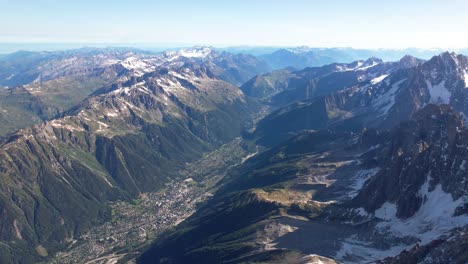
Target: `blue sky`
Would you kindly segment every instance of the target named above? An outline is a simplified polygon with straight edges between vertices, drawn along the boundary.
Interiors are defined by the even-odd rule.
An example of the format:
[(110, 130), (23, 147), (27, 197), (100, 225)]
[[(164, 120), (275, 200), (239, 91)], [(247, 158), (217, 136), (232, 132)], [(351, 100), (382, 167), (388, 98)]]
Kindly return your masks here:
[(347, 0), (308, 1), (304, 0), (248, 0), (226, 1), (216, 0), (174, 0), (160, 1), (138, 0), (74, 0), (0, 0), (0, 42), (60, 42), (77, 43), (147, 43), (163, 45), (197, 44), (219, 46), (246, 45), (269, 46), (292, 46), (305, 45), (319, 47), (394, 48), (416, 47), (425, 48), (468, 48), (468, 1), (462, 0), (389, 0), (385, 1)]

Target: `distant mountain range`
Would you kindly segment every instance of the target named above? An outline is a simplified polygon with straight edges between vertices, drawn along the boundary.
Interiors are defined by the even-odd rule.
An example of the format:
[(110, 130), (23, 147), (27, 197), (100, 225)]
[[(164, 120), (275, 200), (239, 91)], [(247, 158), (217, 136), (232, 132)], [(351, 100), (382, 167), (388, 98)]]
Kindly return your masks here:
[[(415, 48), (393, 49), (369, 49), (341, 47), (335, 47), (326, 48), (302, 46), (295, 47), (255, 46), (234, 46), (230, 47), (215, 47), (215, 49), (235, 54), (247, 54), (263, 58), (275, 69), (279, 69), (289, 67), (293, 67), (298, 70), (306, 67), (321, 66), (335, 62), (348, 63), (358, 60), (365, 60), (371, 57), (376, 57), (386, 61), (396, 61), (406, 55), (410, 55), (422, 59), (429, 59), (433, 56), (447, 51), (441, 48), (425, 49)], [(66, 43), (62, 44), (32, 43), (0, 43), (0, 58), (8, 54), (18, 51), (30, 51), (39, 52), (46, 51), (59, 52), (69, 50), (78, 50), (82, 47), (88, 47), (89, 50), (97, 49), (130, 50), (148, 53), (160, 53), (169, 50), (176, 51), (183, 48), (189, 49), (192, 47), (185, 45), (156, 45), (146, 44), (136, 45), (114, 44), (110, 43), (106, 44), (93, 43), (83, 44)], [(462, 54), (468, 54), (468, 49), (459, 49), (455, 51)]]
[(385, 49), (379, 49), (373, 50), (345, 48), (320, 48), (299, 47), (295, 48), (288, 48), (280, 49), (269, 54), (259, 56), (264, 59), (275, 69), (279, 69), (289, 67), (293, 67), (297, 69), (301, 69), (307, 67), (323, 66), (324, 65), (338, 62), (345, 63), (349, 63), (358, 60), (365, 60), (371, 57), (376, 57), (386, 61), (396, 61), (406, 55), (410, 55), (422, 59), (428, 59), (437, 54), (443, 52), (443, 50), (437, 49), (430, 50), (418, 49), (403, 49), (399, 50)]

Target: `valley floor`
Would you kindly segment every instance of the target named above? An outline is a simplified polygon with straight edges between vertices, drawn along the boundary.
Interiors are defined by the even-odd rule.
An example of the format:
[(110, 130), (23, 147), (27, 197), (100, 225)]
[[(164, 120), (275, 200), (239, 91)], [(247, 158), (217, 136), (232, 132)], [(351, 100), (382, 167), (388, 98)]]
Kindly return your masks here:
[(241, 146), (241, 139), (237, 138), (205, 155), (198, 161), (186, 164), (185, 169), (180, 172), (183, 177), (168, 183), (165, 189), (157, 193), (143, 193), (131, 203), (121, 201), (112, 203), (112, 220), (95, 227), (77, 240), (71, 242), (68, 250), (57, 253), (53, 259), (46, 263), (55, 264), (78, 263), (95, 264), (104, 263), (108, 264), (115, 263), (124, 258), (131, 262), (133, 257), (140, 253), (139, 249), (151, 242), (165, 230), (175, 226), (194, 213), (197, 207), (211, 196), (217, 183), (221, 180), (230, 167), (238, 163), (248, 154)]

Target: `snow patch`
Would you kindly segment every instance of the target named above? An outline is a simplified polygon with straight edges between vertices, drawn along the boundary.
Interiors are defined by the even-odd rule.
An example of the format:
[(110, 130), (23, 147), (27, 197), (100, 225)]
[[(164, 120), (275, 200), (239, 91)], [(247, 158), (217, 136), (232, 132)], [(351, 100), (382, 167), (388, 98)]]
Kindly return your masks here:
[(379, 218), (383, 220), (387, 220), (389, 221), (393, 219), (396, 219), (397, 206), (394, 204), (387, 202), (386, 202), (377, 210), (376, 210), (374, 215)]
[(464, 72), (464, 76), (465, 88), (468, 88), (468, 73), (466, 69)]
[(319, 255), (313, 254), (308, 255), (303, 257), (302, 258), (300, 263), (305, 264), (327, 264), (336, 263), (333, 259), (327, 258)]
[(370, 65), (362, 67), (358, 67), (357, 70), (362, 71), (363, 71), (376, 66), (380, 64), (375, 62)]
[(384, 115), (388, 113), (395, 103), (395, 96), (399, 90), (400, 86), (406, 79), (403, 79), (393, 84), (389, 90), (375, 100), (373, 104), (374, 108), (382, 114), (380, 115)]
[(436, 79), (438, 75), (438, 73), (437, 68), (436, 70), (435, 68), (431, 70), (430, 74), (432, 78), (432, 79)]
[(430, 102), (433, 103), (438, 103), (447, 104), (450, 102), (451, 92), (446, 89), (445, 85), (445, 81), (446, 80), (442, 81), (438, 84), (433, 86), (429, 81), (426, 81), (430, 96)]
[(126, 68), (130, 70), (133, 70), (137, 76), (141, 76), (145, 73), (153, 71), (155, 68), (155, 66), (149, 64), (135, 57), (128, 57), (128, 58), (121, 62), (121, 65)]
[(380, 169), (381, 168), (374, 168), (372, 169), (366, 170), (362, 170), (356, 173), (356, 175), (352, 179), (356, 181), (350, 186), (352, 190), (348, 195), (349, 198), (354, 198), (362, 188), (366, 181), (370, 178), (376, 174), (377, 174)]
[(129, 95), (130, 87), (121, 87), (123, 88), (119, 88), (113, 91), (112, 93), (117, 94), (123, 93), (127, 95), (128, 93)]
[(382, 81), (388, 76), (389, 76), (389, 74), (385, 74), (383, 75), (382, 75), (371, 80), (371, 84), (374, 85)]
[(402, 250), (406, 248), (405, 246), (397, 246), (384, 250), (376, 249), (372, 243), (360, 240), (354, 235), (347, 239), (342, 242), (340, 250), (336, 254), (333, 258), (343, 263), (368, 263), (377, 260), (385, 258), (389, 256), (394, 256), (399, 254)]
[(111, 117), (115, 117), (119, 116), (119, 112), (115, 111), (108, 111), (106, 114), (106, 116)]
[(374, 65), (362, 67), (360, 66), (364, 65), (364, 62), (362, 61), (357, 61), (356, 64), (356, 66), (352, 67), (348, 67), (349, 64), (336, 65), (336, 70), (342, 72), (347, 71), (364, 70), (371, 67), (376, 66)]
[(463, 171), (466, 170), (465, 164), (466, 166), (466, 160), (463, 160), (459, 167), (459, 169)]
[(439, 183), (434, 190), (429, 191), (429, 184), (427, 180), (418, 193), (423, 200), (421, 207), (414, 215), (406, 219), (398, 219), (396, 216), (396, 205), (387, 202), (379, 209), (375, 213), (376, 216), (386, 221), (377, 225), (378, 229), (385, 232), (389, 232), (399, 237), (402, 237), (410, 235), (419, 238), (423, 244), (427, 243), (450, 231), (452, 228), (461, 227), (468, 224), (468, 216), (464, 215), (460, 216), (453, 216), (457, 207), (467, 202), (466, 196), (454, 201), (451, 194), (443, 191)]
[(62, 128), (71, 131), (84, 131), (84, 129), (80, 127), (75, 126), (68, 124), (67, 124), (62, 120), (56, 119), (49, 122), (52, 127), (58, 128)]
[(357, 208), (353, 210), (357, 215), (365, 217), (369, 216), (369, 215), (365, 209), (361, 207), (359, 208)]
[(121, 60), (113, 59), (109, 59), (105, 61), (104, 60), (103, 65), (106, 66), (113, 65), (119, 63), (120, 61)]

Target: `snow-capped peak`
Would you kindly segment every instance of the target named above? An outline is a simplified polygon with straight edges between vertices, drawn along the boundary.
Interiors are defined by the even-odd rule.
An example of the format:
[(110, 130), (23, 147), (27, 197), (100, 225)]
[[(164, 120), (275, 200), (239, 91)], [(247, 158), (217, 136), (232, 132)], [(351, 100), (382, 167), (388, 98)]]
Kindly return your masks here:
[(300, 47), (289, 48), (285, 49), (293, 53), (298, 54), (305, 53), (311, 51), (311, 48), (307, 46), (298, 46)]
[(128, 69), (133, 69), (147, 66), (147, 64), (141, 60), (135, 57), (129, 57), (127, 58), (121, 62), (122, 65)]
[(181, 49), (179, 52), (180, 55), (184, 57), (190, 58), (194, 57), (198, 58), (202, 58), (207, 56), (212, 53), (212, 49), (208, 47), (195, 47), (191, 49)]
[(360, 60), (352, 63), (346, 64), (336, 64), (336, 67), (335, 65), (337, 71), (363, 71), (378, 65), (383, 62), (382, 61), (381, 59), (375, 58), (374, 57), (364, 61)]
[(133, 57), (129, 57), (124, 60), (120, 62), (122, 66), (126, 68), (127, 69), (134, 71), (136, 75), (140, 76), (147, 72), (152, 72), (155, 68), (154, 66), (138, 58), (131, 56)]
[(444, 62), (455, 62), (453, 63), (458, 64), (457, 54), (453, 52), (445, 52), (441, 54), (441, 57)]
[(213, 49), (209, 47), (195, 47), (191, 48), (187, 48), (181, 49), (177, 51), (167, 52), (165, 53), (168, 58), (168, 61), (172, 61), (181, 57), (188, 58), (205, 58), (208, 56), (213, 53)]
[(374, 57), (372, 57), (361, 63), (356, 69), (357, 70), (365, 70), (373, 67), (377, 65), (378, 65), (383, 62), (381, 59)]
[(448, 52), (445, 52), (441, 54), (432, 58), (432, 59), (428, 61), (427, 66), (431, 68), (432, 72), (434, 70), (433, 77), (438, 75), (436, 73), (442, 74), (443, 73), (447, 74), (451, 74), (456, 72), (460, 65), (460, 63), (458, 59), (457, 54)]

